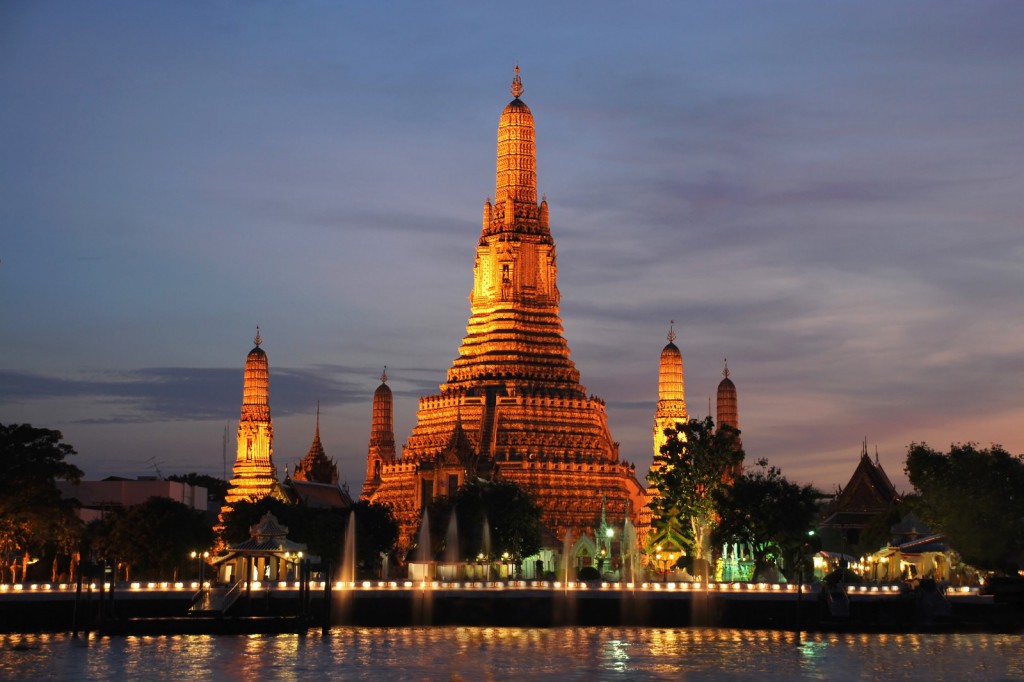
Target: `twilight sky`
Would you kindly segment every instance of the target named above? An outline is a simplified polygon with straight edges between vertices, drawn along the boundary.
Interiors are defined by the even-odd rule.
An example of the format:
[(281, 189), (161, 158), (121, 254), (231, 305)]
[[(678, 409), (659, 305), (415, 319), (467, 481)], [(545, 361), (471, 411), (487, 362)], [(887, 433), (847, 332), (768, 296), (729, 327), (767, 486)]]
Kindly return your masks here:
[(0, 16), (0, 420), (60, 429), (89, 477), (223, 471), (222, 436), (228, 426), (228, 473), (233, 459), (245, 357), (259, 324), (270, 363), (278, 470), (304, 456), (321, 400), (321, 439), (355, 493), (362, 487), (373, 391), (385, 364), (395, 393), (396, 439), (407, 440), (420, 396), (436, 393), (464, 333), (483, 201), (493, 195), (496, 127), (517, 60), (537, 124), (538, 186), (549, 199), (566, 336), (587, 390), (606, 399), (611, 432), (641, 474), (649, 466), (658, 359), (671, 318), (676, 320), (691, 416), (706, 416), (726, 356), (739, 393), (740, 420), (749, 462), (765, 456), (789, 478), (828, 490), (847, 483), (865, 437), (900, 490), (908, 489), (901, 462), (911, 441), (1001, 443), (1014, 455), (1024, 450), (1024, 2), (807, 2), (624, 3), (46, 2), (7, 0)]

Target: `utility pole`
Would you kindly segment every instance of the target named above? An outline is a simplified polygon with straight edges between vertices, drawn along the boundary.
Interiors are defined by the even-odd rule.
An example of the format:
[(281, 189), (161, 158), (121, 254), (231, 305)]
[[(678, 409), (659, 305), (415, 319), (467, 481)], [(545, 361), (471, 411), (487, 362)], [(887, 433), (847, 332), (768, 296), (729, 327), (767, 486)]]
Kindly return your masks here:
[(222, 442), (222, 468), (223, 466), (222, 476), (223, 480), (227, 481), (226, 468), (228, 439), (228, 425), (225, 423)]

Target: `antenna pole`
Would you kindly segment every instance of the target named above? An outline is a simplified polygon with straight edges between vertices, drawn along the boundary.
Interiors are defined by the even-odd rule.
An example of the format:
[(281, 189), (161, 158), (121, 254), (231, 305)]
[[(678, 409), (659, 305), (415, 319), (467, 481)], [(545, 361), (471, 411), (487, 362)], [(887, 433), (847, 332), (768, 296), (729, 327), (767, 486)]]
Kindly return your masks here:
[(223, 466), (222, 474), (223, 480), (227, 480), (226, 471), (226, 458), (228, 439), (228, 426), (229, 425), (225, 424), (223, 435), (222, 446), (222, 468)]

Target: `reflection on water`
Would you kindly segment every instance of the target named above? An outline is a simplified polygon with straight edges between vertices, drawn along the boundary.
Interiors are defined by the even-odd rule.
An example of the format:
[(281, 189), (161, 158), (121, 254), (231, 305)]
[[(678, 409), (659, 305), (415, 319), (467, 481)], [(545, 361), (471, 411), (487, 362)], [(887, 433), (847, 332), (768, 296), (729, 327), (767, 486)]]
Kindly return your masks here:
[(530, 680), (734, 679), (756, 677), (761, 680), (832, 679), (1024, 680), (1024, 639), (1018, 635), (968, 634), (805, 634), (800, 639), (790, 632), (701, 628), (679, 629), (629, 628), (553, 628), (549, 629), (436, 627), (432, 628), (335, 628), (325, 640), (318, 635), (230, 636), (120, 637), (75, 640), (67, 635), (0, 635), (0, 679), (113, 679), (280, 680), (300, 682), (320, 678), (362, 680)]

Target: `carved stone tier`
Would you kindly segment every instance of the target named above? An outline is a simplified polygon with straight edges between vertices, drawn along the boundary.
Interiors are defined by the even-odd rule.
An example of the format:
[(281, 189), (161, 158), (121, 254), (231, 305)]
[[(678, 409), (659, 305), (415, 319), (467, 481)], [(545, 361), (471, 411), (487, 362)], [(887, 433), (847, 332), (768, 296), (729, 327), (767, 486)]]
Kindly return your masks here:
[(593, 463), (618, 461), (618, 444), (614, 442), (608, 429), (603, 401), (593, 397), (572, 398), (524, 395), (509, 396), (456, 394), (427, 397), (420, 400), (417, 424), (403, 449), (402, 461), (416, 461), (433, 458), (446, 447), (456, 424), (460, 424), (475, 451), (496, 461), (542, 460)]

